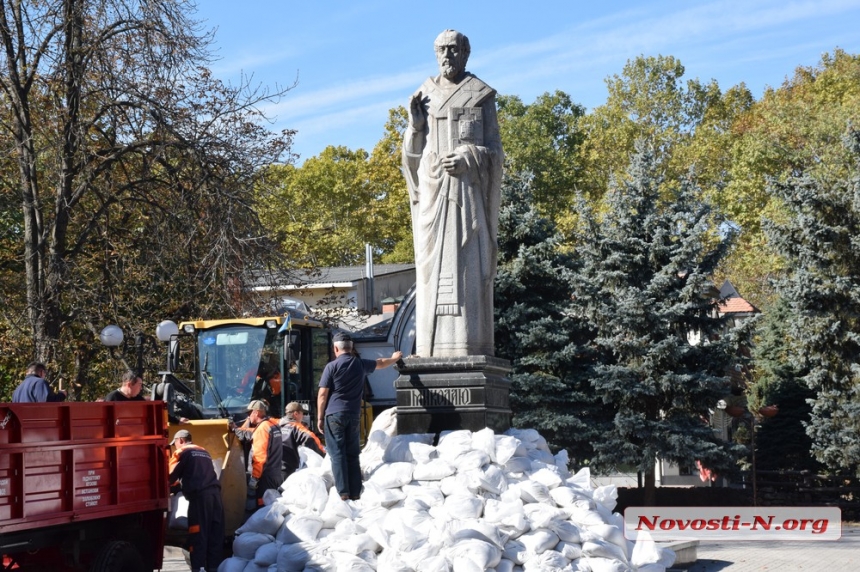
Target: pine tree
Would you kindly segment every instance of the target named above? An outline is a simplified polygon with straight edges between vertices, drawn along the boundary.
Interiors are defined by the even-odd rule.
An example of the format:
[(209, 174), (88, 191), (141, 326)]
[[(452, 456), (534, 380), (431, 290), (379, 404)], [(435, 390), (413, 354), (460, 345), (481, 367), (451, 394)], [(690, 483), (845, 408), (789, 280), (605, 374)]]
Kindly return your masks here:
[(532, 178), (528, 175), (506, 176), (502, 185), (502, 205), (499, 218), (499, 245), (498, 268), (495, 286), (495, 335), (497, 356), (512, 360), (513, 369), (510, 376), (512, 382), (511, 401), (515, 426), (535, 428), (544, 436), (553, 449), (567, 449), (576, 463), (583, 464), (592, 454), (591, 441), (598, 436), (591, 430), (597, 425), (592, 419), (601, 412), (594, 399), (588, 382), (591, 362), (590, 335), (581, 319), (568, 312), (571, 293), (569, 273), (574, 263), (572, 257), (559, 248), (561, 238), (552, 222), (538, 214), (531, 188)]
[[(728, 385), (727, 372), (737, 350), (738, 332), (726, 331), (724, 321), (717, 314), (717, 299), (709, 278), (728, 250), (731, 239), (712, 236), (719, 223), (707, 205), (695, 199), (697, 190), (689, 180), (678, 181), (678, 194), (665, 202), (660, 197), (661, 180), (655, 155), (640, 142), (631, 161), (627, 182), (613, 184), (607, 192), (607, 211), (601, 218), (581, 203), (576, 240), (579, 267), (571, 273), (573, 296), (568, 314), (584, 317), (594, 333), (593, 349), (597, 363), (591, 372), (591, 386), (607, 417), (594, 429), (598, 430), (591, 462), (599, 471), (633, 463), (645, 476), (646, 502), (653, 501), (655, 459), (682, 463), (697, 461), (723, 475), (733, 470), (742, 448), (718, 440), (705, 420)], [(690, 343), (691, 333), (699, 336), (700, 343)]]
[(809, 388), (816, 392), (807, 431), (813, 442), (812, 451), (816, 458), (833, 470), (859, 470), (860, 461), (860, 362), (860, 254), (860, 131), (850, 131), (844, 140), (857, 161), (854, 177), (829, 184), (805, 175), (782, 182), (771, 182), (771, 191), (783, 201), (790, 215), (785, 223), (765, 222), (765, 232), (776, 251), (787, 259), (791, 274), (778, 281), (776, 287), (779, 294), (791, 303), (793, 311), (791, 327), (798, 348), (793, 354), (795, 367), (806, 372), (804, 378)]
[(756, 453), (758, 470), (820, 470), (820, 465), (810, 455), (812, 443), (803, 426), (809, 422), (811, 407), (807, 401), (814, 397), (814, 393), (803, 380), (803, 374), (791, 361), (790, 356), (796, 351), (791, 334), (792, 312), (790, 304), (780, 297), (764, 314), (757, 326), (756, 341), (752, 351), (752, 360), (755, 365), (753, 380), (747, 390), (748, 401), (751, 411), (758, 411), (762, 406), (779, 405), (779, 411), (775, 417), (762, 418), (756, 434)]

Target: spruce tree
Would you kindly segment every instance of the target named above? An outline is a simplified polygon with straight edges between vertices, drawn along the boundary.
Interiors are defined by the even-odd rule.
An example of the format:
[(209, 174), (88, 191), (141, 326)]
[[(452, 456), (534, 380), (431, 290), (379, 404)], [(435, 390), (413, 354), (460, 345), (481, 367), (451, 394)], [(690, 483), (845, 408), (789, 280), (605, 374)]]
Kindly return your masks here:
[[(625, 182), (610, 185), (604, 214), (591, 213), (581, 201), (576, 239), (578, 264), (571, 274), (572, 295), (567, 315), (584, 318), (593, 332), (594, 365), (590, 382), (594, 397), (599, 399), (606, 418), (589, 430), (597, 430), (591, 462), (598, 471), (633, 463), (645, 476), (646, 502), (654, 502), (654, 462), (659, 459), (685, 464), (695, 460), (723, 475), (733, 471), (743, 448), (718, 440), (705, 420), (728, 387), (727, 371), (736, 355), (739, 332), (729, 331), (717, 312), (718, 298), (709, 278), (730, 247), (730, 237), (713, 236), (719, 222), (707, 204), (697, 201), (697, 190), (689, 179), (677, 181), (678, 192), (669, 200), (661, 200), (659, 166), (652, 152), (638, 142)], [(690, 335), (698, 336), (698, 343), (691, 343)]]
[(514, 426), (534, 428), (544, 436), (553, 449), (565, 448), (579, 466), (592, 456), (591, 443), (597, 436), (592, 430), (598, 426), (592, 419), (602, 411), (595, 403), (589, 384), (592, 349), (587, 345), (592, 336), (582, 319), (569, 313), (570, 276), (574, 260), (559, 247), (561, 239), (553, 223), (539, 215), (532, 192), (530, 174), (511, 175), (503, 179), (498, 241), (499, 245), (498, 268), (495, 286), (495, 335), (497, 356), (511, 360), (513, 367), (510, 377), (512, 382), (511, 399)]
[(829, 183), (804, 175), (781, 182), (771, 182), (771, 191), (782, 200), (790, 216), (784, 223), (765, 222), (765, 232), (776, 251), (787, 259), (791, 274), (776, 282), (777, 292), (791, 303), (793, 311), (791, 326), (797, 349), (793, 354), (795, 367), (806, 372), (804, 378), (809, 388), (815, 392), (807, 431), (813, 442), (812, 450), (815, 457), (831, 469), (857, 471), (860, 466), (860, 314), (860, 203), (860, 131), (849, 131), (845, 138), (848, 149), (854, 154), (856, 165), (853, 177)]
[(812, 442), (805, 430), (805, 424), (809, 422), (811, 407), (808, 401), (814, 397), (814, 392), (805, 384), (804, 375), (791, 361), (791, 357), (796, 351), (791, 333), (792, 319), (792, 308), (787, 300), (779, 298), (765, 313), (757, 325), (756, 340), (752, 352), (752, 360), (755, 365), (752, 382), (747, 390), (747, 394), (750, 410), (757, 411), (763, 406), (778, 405), (778, 415), (768, 418), (762, 417), (756, 434), (756, 457), (758, 470), (819, 470), (821, 465), (810, 456)]

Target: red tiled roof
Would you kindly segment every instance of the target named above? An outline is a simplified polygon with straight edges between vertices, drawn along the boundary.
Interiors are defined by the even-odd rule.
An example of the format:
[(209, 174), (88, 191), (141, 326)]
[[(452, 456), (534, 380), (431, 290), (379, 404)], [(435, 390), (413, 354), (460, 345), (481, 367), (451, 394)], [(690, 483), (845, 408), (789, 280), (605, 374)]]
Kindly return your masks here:
[(759, 311), (751, 304), (741, 297), (731, 297), (723, 300), (720, 303), (719, 311), (724, 314), (735, 313), (755, 313)]

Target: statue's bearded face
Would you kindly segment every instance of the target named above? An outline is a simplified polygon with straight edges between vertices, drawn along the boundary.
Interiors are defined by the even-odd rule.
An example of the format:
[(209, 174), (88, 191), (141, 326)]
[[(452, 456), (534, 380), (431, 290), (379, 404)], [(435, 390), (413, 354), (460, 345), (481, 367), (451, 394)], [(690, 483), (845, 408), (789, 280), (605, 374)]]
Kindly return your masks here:
[(455, 37), (444, 38), (444, 41), (436, 43), (435, 47), (437, 59), (439, 66), (440, 72), (447, 80), (456, 80), (465, 70), (466, 56), (459, 41)]

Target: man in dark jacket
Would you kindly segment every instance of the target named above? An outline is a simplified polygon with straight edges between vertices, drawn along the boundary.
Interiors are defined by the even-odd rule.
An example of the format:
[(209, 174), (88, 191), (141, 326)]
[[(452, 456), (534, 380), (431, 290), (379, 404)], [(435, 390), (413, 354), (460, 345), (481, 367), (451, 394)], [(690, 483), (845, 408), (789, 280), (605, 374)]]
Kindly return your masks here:
[(214, 469), (212, 458), (206, 450), (192, 442), (192, 436), (188, 430), (178, 430), (171, 443), (176, 449), (169, 462), (169, 480), (172, 490), (176, 491), (181, 487), (182, 493), (189, 502), (188, 515), (189, 548), (191, 569), (195, 571), (216, 572), (223, 558), (224, 527), (225, 523), (220, 484)]
[(282, 477), (284, 481), (300, 467), (300, 457), (298, 448), (303, 445), (321, 456), (325, 456), (325, 449), (320, 440), (309, 428), (302, 423), (304, 412), (302, 406), (297, 402), (291, 402), (286, 406), (285, 415), (279, 422), (283, 444)]
[(13, 391), (12, 403), (60, 402), (65, 401), (66, 395), (64, 391), (55, 392), (48, 383), (45, 378), (47, 370), (44, 364), (37, 362), (33, 362), (28, 365), (26, 372), (26, 376), (22, 383)]
[(142, 377), (133, 371), (129, 370), (123, 374), (121, 387), (108, 393), (104, 399), (106, 401), (144, 401), (145, 399), (141, 392), (143, 385)]
[(325, 440), (337, 491), (343, 500), (359, 500), (362, 488), (362, 479), (359, 456), (360, 452), (360, 430), (361, 400), (363, 395), (365, 377), (374, 371), (394, 365), (401, 357), (401, 351), (394, 352), (390, 358), (378, 358), (374, 360), (361, 359), (352, 354), (353, 344), (351, 336), (345, 333), (338, 333), (333, 338), (335, 360), (327, 364), (321, 376), (317, 400), (317, 426), (324, 428)]

